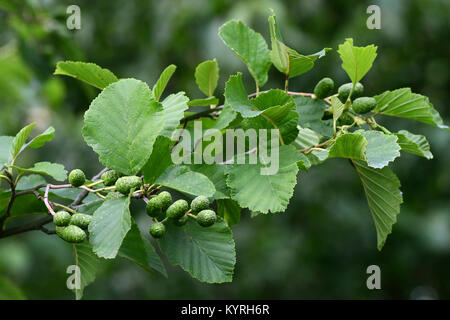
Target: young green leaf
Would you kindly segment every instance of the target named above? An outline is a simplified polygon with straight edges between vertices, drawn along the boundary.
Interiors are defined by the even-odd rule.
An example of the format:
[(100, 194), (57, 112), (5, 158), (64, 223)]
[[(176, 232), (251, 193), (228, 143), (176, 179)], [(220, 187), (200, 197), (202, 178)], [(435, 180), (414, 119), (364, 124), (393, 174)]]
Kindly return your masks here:
[(11, 154), (12, 162), (13, 164), (16, 158), (23, 149), (23, 147), (26, 141), (36, 124), (35, 122), (34, 122), (30, 124), (21, 129), (14, 138), (14, 139), (11, 146)]
[(76, 299), (79, 300), (82, 298), (84, 290), (87, 286), (95, 280), (99, 267), (102, 261), (99, 257), (96, 256), (92, 250), (92, 247), (87, 240), (83, 242), (78, 244), (73, 244), (73, 248), (75, 263), (75, 265), (79, 267), (80, 271), (80, 288), (75, 290)]
[(400, 156), (400, 147), (397, 141), (397, 137), (394, 135), (387, 135), (381, 132), (372, 130), (368, 131), (358, 130), (357, 132), (366, 138), (367, 142), (366, 150), (365, 155), (368, 166), (375, 168), (382, 168), (388, 165), (389, 162), (394, 161), (394, 159)]
[(25, 144), (24, 148), (38, 148), (42, 147), (45, 143), (50, 141), (54, 138), (54, 134), (55, 130), (53, 127), (50, 127), (47, 129), (42, 133), (35, 137), (29, 142)]
[(374, 112), (392, 116), (405, 118), (422, 122), (434, 126), (442, 128), (447, 128), (443, 124), (442, 119), (437, 112), (429, 102), (427, 97), (419, 94), (412, 93), (410, 88), (403, 88), (391, 91), (386, 91), (383, 93), (374, 97), (377, 102)]
[(152, 153), (146, 164), (142, 170), (144, 177), (144, 182), (148, 184), (153, 184), (155, 181), (167, 168), (173, 164), (171, 157), (171, 151), (173, 146), (175, 142), (171, 140), (165, 136), (158, 136), (155, 142)]
[(335, 157), (352, 159), (359, 160), (367, 160), (365, 155), (367, 146), (367, 141), (362, 135), (353, 133), (347, 133), (339, 136), (329, 150), (328, 158), (333, 158)]
[(345, 109), (345, 105), (340, 101), (338, 97), (334, 96), (332, 96), (330, 100), (331, 100), (331, 107), (333, 114), (333, 129), (335, 133), (336, 131), (336, 123), (339, 118), (342, 114)]
[(219, 75), (219, 67), (215, 58), (214, 60), (210, 60), (200, 63), (197, 67), (195, 71), (195, 79), (198, 86), (201, 91), (207, 96), (213, 96), (215, 89), (216, 89)]
[(354, 85), (362, 79), (365, 75), (371, 68), (374, 61), (377, 55), (377, 47), (373, 45), (362, 47), (358, 47), (353, 45), (353, 38), (347, 38), (345, 42), (339, 46), (338, 52), (341, 58), (342, 62), (342, 67), (346, 72), (352, 81)]
[(32, 168), (26, 168), (28, 169), (18, 167), (16, 166), (11, 166), (20, 172), (21, 173), (36, 173), (50, 176), (56, 180), (59, 181), (65, 181), (67, 178), (67, 171), (65, 170), (63, 165), (54, 163), (46, 162), (36, 162)]
[(202, 174), (196, 172), (190, 171), (187, 166), (179, 165), (181, 166), (171, 166), (166, 169), (163, 174), (156, 179), (155, 183), (181, 192), (193, 195), (203, 195), (207, 197), (212, 197), (216, 191), (214, 185), (207, 177)]
[(170, 263), (174, 265), (178, 265), (193, 277), (203, 282), (212, 283), (218, 283), (231, 282), (236, 261), (235, 245), (231, 231), (228, 226), (224, 221), (219, 221), (207, 228), (199, 226), (196, 222), (190, 219), (182, 228), (171, 224), (167, 224), (166, 233), (158, 242), (162, 251), (167, 257)]
[(102, 205), (94, 212), (92, 221), (89, 225), (90, 243), (92, 244), (93, 250), (98, 256), (107, 259), (112, 259), (116, 257), (124, 239), (131, 228), (131, 217), (129, 207), (130, 201), (130, 197), (120, 197), (122, 198), (108, 200), (104, 201)]
[(232, 107), (236, 111), (240, 113), (244, 118), (257, 116), (263, 112), (258, 110), (251, 102), (248, 98), (248, 96), (243, 84), (242, 79), (242, 75), (239, 71), (236, 75), (232, 75), (226, 83), (225, 87), (225, 91), (224, 95), (226, 100), (226, 104)]
[(87, 83), (99, 89), (103, 89), (112, 83), (118, 81), (118, 79), (110, 70), (102, 68), (97, 65), (93, 63), (78, 62), (70, 61), (63, 62), (58, 62), (54, 74), (57, 75), (64, 75), (72, 77)]
[(260, 87), (266, 83), (268, 79), (268, 71), (271, 65), (270, 54), (267, 44), (262, 35), (256, 32), (242, 22), (240, 21), (232, 20), (221, 26), (219, 30), (219, 36), (223, 41), (247, 66), (256, 83)]
[(128, 175), (136, 174), (146, 163), (152, 151), (154, 142), (164, 126), (163, 106), (152, 98), (152, 93), (145, 83), (135, 79), (124, 79), (110, 85), (100, 93), (98, 97), (94, 99), (85, 115), (85, 122), (82, 132), (83, 137), (86, 142), (99, 156), (100, 162), (107, 167)]
[(381, 250), (385, 242), (387, 237), (392, 231), (392, 227), (395, 223), (400, 212), (400, 205), (403, 201), (402, 194), (400, 190), (400, 182), (394, 173), (387, 167), (380, 169), (370, 168), (364, 161), (353, 161), (354, 166), (360, 177), (364, 188), (371, 213), (374, 220), (377, 232), (377, 244), (378, 250)]
[(430, 150), (430, 145), (426, 139), (423, 135), (419, 135), (413, 134), (405, 130), (401, 130), (395, 134), (398, 138), (398, 143), (400, 146), (402, 151), (404, 151), (420, 156), (424, 157), (427, 159), (432, 159), (433, 156)]
[(172, 64), (170, 65), (164, 69), (155, 85), (154, 86), (152, 90), (155, 100), (159, 101), (160, 98), (170, 79), (175, 71), (177, 67)]
[(220, 102), (219, 101), (216, 97), (213, 96), (202, 99), (196, 99), (192, 100), (187, 103), (188, 106), (205, 106), (216, 105)]
[(184, 115), (184, 111), (188, 109), (188, 104), (189, 99), (182, 90), (176, 94), (172, 94), (167, 97), (161, 102), (163, 106), (164, 110), (164, 127), (160, 134), (171, 138), (173, 131), (176, 129)]

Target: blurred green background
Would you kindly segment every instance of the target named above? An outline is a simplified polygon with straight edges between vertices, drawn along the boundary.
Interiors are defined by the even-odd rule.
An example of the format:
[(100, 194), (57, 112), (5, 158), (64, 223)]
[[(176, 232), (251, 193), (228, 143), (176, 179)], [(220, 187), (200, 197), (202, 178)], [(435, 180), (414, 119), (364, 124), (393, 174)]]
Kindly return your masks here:
[[(164, 67), (172, 63), (179, 66), (166, 92), (186, 91), (190, 98), (202, 97), (193, 80), (195, 65), (207, 59), (217, 58), (220, 66), (219, 95), (223, 95), (223, 85), (230, 75), (242, 70), (249, 89), (254, 85), (245, 67), (221, 41), (217, 35), (219, 26), (231, 18), (241, 19), (269, 39), (267, 19), (270, 7), (275, 10), (286, 43), (305, 55), (327, 47), (335, 48), (347, 37), (353, 37), (356, 45), (378, 45), (378, 56), (372, 69), (364, 79), (367, 94), (376, 94), (385, 90), (408, 86), (415, 92), (427, 95), (448, 125), (450, 117), (450, 77), (450, 2), (446, 0), (350, 1), (273, 1), (269, 0), (237, 1), (228, 0), (112, 1), (0, 0), (0, 135), (13, 135), (23, 126), (32, 121), (37, 121), (35, 132), (55, 126), (56, 138), (42, 149), (25, 153), (25, 162), (48, 161), (63, 163), (67, 169), (82, 168), (90, 177), (101, 168), (93, 151), (84, 144), (80, 134), (83, 114), (98, 91), (75, 80), (51, 75), (58, 60), (76, 60), (94, 62), (111, 70), (120, 77), (135, 77), (153, 84)], [(392, 167), (402, 182), (405, 203), (382, 252), (376, 250), (376, 233), (358, 176), (346, 160), (331, 160), (298, 176), (299, 181), (286, 213), (252, 218), (245, 211), (239, 225), (233, 228), (237, 249), (237, 262), (234, 281), (228, 284), (208, 285), (199, 282), (177, 267), (168, 266), (169, 278), (153, 277), (129, 262), (121, 260), (106, 264), (93, 284), (85, 290), (85, 299), (370, 299), (450, 299), (450, 136), (448, 132), (410, 121), (383, 119), (382, 123), (394, 130), (405, 129), (428, 137), (435, 159), (429, 161), (405, 153)], [(73, 299), (73, 294), (66, 287), (66, 266), (73, 263), (71, 247), (57, 238), (37, 231), (0, 240), (0, 298), (25, 297), (31, 299)], [(338, 85), (348, 81), (335, 50), (318, 62), (313, 70), (291, 81), (290, 90), (311, 92), (316, 82), (324, 76), (331, 76)], [(66, 7), (75, 3), (81, 7), (81, 30), (70, 31), (66, 27)], [(381, 7), (381, 30), (368, 30), (366, 7), (375, 3)], [(381, 290), (368, 290), (366, 269), (371, 263), (381, 267)], [(269, 82), (264, 88), (283, 87), (283, 78), (272, 67)], [(143, 212), (136, 212), (137, 219), (143, 218)]]

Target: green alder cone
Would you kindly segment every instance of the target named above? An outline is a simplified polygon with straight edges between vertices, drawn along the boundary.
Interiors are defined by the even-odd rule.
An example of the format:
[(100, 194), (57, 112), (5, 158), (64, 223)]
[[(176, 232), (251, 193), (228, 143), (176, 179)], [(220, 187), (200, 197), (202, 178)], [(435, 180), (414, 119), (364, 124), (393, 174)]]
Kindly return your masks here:
[(73, 225), (70, 225), (66, 227), (57, 227), (56, 230), (57, 235), (62, 239), (67, 242), (72, 243), (79, 243), (83, 242), (86, 238), (87, 237), (86, 233), (82, 229), (77, 226)]
[(173, 220), (173, 224), (180, 227), (185, 225), (187, 222), (189, 217), (186, 214), (184, 215), (180, 218), (175, 220)]
[(205, 209), (208, 209), (210, 203), (208, 198), (204, 196), (200, 195), (193, 199), (191, 203), (191, 208), (193, 213), (197, 213)]
[(204, 227), (208, 227), (212, 225), (216, 222), (217, 216), (216, 218), (216, 213), (212, 210), (206, 209), (208, 210), (204, 210), (198, 213), (197, 217), (197, 221), (199, 225)]
[(154, 218), (160, 217), (163, 211), (162, 208), (162, 199), (157, 197), (153, 197), (155, 198), (151, 198), (147, 204), (146, 209), (146, 213), (151, 217), (156, 217)]
[(189, 207), (189, 206), (186, 200), (181, 199), (176, 201), (171, 205), (170, 205), (166, 212), (168, 218), (171, 219), (175, 219), (173, 220), (179, 219), (188, 211)]
[(65, 226), (69, 225), (71, 219), (71, 215), (66, 211), (58, 211), (53, 217), (53, 223), (57, 226)]
[(109, 192), (106, 196), (105, 200), (116, 200), (123, 196), (120, 192), (118, 192), (112, 191), (114, 192)]
[(160, 222), (156, 222), (151, 226), (150, 231), (151, 236), (155, 238), (161, 238), (165, 233), (165, 228), (164, 224)]
[(322, 79), (321, 79), (316, 85), (314, 89), (314, 93), (317, 99), (323, 99), (329, 96), (333, 93), (334, 85), (334, 81), (330, 78), (326, 77)]
[(69, 175), (69, 183), (74, 187), (78, 187), (84, 184), (86, 180), (85, 175), (83, 171), (79, 169), (75, 169), (71, 171)]
[(342, 126), (343, 125), (349, 125), (353, 124), (354, 120), (354, 119), (350, 113), (349, 112), (345, 112), (339, 117), (338, 121), (338, 125)]
[(363, 114), (367, 113), (371, 111), (375, 108), (376, 104), (376, 100), (374, 98), (370, 97), (362, 97), (355, 99), (352, 104), (352, 107), (353, 111), (359, 114)]
[[(341, 101), (341, 102), (345, 103), (350, 93), (353, 86), (353, 84), (351, 83), (347, 83), (342, 85), (341, 85), (338, 90), (338, 97)], [(357, 82), (355, 86), (354, 90), (351, 97), (353, 99), (360, 97), (363, 93), (364, 89), (364, 87), (361, 83)]]
[(117, 180), (120, 176), (115, 170), (110, 170), (102, 174), (101, 179), (103, 180), (103, 184), (106, 186), (110, 186), (114, 185)]
[(86, 230), (92, 220), (92, 216), (90, 215), (79, 213), (73, 214), (70, 220), (70, 225), (74, 225)]
[(172, 197), (170, 193), (166, 191), (163, 191), (157, 195), (157, 198), (159, 198), (161, 202), (161, 208), (163, 211), (167, 210), (167, 209), (172, 203)]
[(140, 177), (134, 176), (123, 176), (125, 177), (118, 178), (115, 184), (116, 190), (121, 193), (125, 195), (127, 195), (130, 193), (131, 189), (138, 189), (142, 186), (142, 182)]

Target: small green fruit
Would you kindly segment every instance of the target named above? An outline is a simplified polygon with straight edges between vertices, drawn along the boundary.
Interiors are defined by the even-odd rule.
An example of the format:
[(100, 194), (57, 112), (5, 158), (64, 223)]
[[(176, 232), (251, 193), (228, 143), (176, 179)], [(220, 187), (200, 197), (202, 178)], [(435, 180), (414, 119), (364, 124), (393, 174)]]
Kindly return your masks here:
[(212, 225), (216, 222), (217, 216), (216, 218), (216, 213), (212, 210), (207, 209), (209, 210), (204, 210), (198, 213), (197, 218), (197, 220), (198, 224), (204, 227), (208, 227)]
[(112, 191), (113, 192), (109, 192), (106, 196), (106, 200), (116, 200), (123, 196), (122, 194), (118, 192)]
[(73, 225), (70, 225), (66, 227), (58, 227), (56, 228), (56, 232), (60, 238), (67, 242), (72, 243), (79, 243), (83, 242), (86, 238), (87, 237), (86, 233), (82, 229), (77, 226)]
[(146, 209), (146, 213), (151, 217), (159, 217), (162, 213), (162, 199), (158, 197), (153, 197), (155, 198), (151, 198), (147, 204)]
[[(338, 90), (338, 98), (342, 101), (340, 102), (345, 103), (350, 93), (353, 86), (353, 84), (351, 83), (347, 83), (342, 85), (341, 85)], [(356, 83), (356, 84), (351, 98), (354, 99), (359, 97), (363, 94), (364, 88), (364, 87), (360, 82)]]
[(314, 93), (317, 99), (323, 99), (331, 95), (333, 91), (334, 87), (334, 81), (330, 78), (326, 77), (322, 79), (316, 84), (316, 85), (314, 89)]
[(205, 209), (208, 209), (210, 203), (207, 197), (202, 195), (200, 195), (193, 199), (191, 203), (191, 208), (193, 213), (197, 213)]
[(115, 184), (116, 190), (121, 193), (125, 195), (127, 195), (130, 193), (131, 189), (138, 189), (142, 186), (142, 182), (140, 177), (134, 176), (123, 176), (125, 177), (118, 178)]
[(161, 208), (163, 211), (167, 209), (172, 203), (172, 197), (170, 193), (166, 191), (163, 191), (156, 196), (158, 197), (161, 202)]
[(350, 113), (349, 112), (345, 112), (339, 117), (338, 121), (338, 125), (342, 126), (343, 125), (349, 125), (353, 124), (354, 120), (354, 119)]
[(160, 222), (156, 222), (151, 226), (150, 231), (151, 236), (155, 238), (161, 238), (165, 233), (165, 228), (164, 224)]
[(173, 220), (173, 224), (180, 227), (186, 224), (187, 222), (189, 217), (186, 214), (184, 215), (180, 218), (175, 220)]
[(71, 215), (66, 211), (58, 211), (53, 217), (53, 221), (56, 226), (65, 226), (69, 225), (71, 219)]
[(83, 229), (87, 229), (93, 217), (91, 215), (79, 213), (77, 213), (71, 216), (70, 225), (74, 225), (79, 227)]
[(188, 211), (189, 207), (189, 206), (186, 200), (181, 199), (176, 201), (171, 205), (170, 205), (166, 212), (167, 216), (169, 219), (173, 219), (175, 220), (180, 218)]
[(352, 104), (352, 107), (353, 111), (359, 114), (363, 114), (367, 113), (371, 111), (375, 108), (376, 104), (376, 100), (374, 98), (370, 97), (362, 97), (355, 99)]
[(86, 179), (83, 171), (79, 169), (75, 169), (71, 171), (69, 175), (69, 183), (74, 187), (78, 187), (84, 184)]
[(119, 174), (114, 170), (110, 170), (102, 174), (101, 179), (103, 180), (103, 184), (106, 186), (110, 186), (114, 185), (118, 178), (119, 178)]

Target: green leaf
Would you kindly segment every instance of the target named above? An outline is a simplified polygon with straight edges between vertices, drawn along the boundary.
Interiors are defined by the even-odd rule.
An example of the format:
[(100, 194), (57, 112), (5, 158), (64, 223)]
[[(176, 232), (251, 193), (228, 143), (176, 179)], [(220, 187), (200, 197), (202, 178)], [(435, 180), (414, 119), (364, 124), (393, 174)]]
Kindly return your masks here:
[(92, 221), (89, 225), (90, 241), (94, 252), (100, 257), (108, 259), (112, 259), (115, 258), (124, 239), (131, 227), (131, 217), (129, 207), (130, 201), (130, 197), (122, 197), (118, 199), (107, 200), (94, 212)]
[(187, 103), (190, 99), (184, 95), (186, 94), (182, 91), (175, 94), (171, 94), (162, 101), (162, 103), (164, 110), (164, 127), (160, 134), (171, 138), (174, 130), (176, 129), (184, 115), (184, 111), (188, 109)]
[(374, 61), (377, 55), (377, 47), (373, 45), (362, 47), (353, 46), (353, 39), (347, 38), (345, 42), (339, 46), (338, 52), (340, 55), (342, 62), (342, 67), (346, 72), (352, 81), (354, 85), (362, 79), (365, 75), (371, 68)]
[(220, 102), (219, 101), (216, 97), (212, 96), (210, 97), (209, 97), (201, 99), (196, 99), (192, 100), (187, 103), (188, 106), (205, 106), (216, 105)]
[[(298, 134), (298, 130), (297, 126), (299, 119), (299, 114), (292, 97), (288, 95), (283, 91), (278, 89), (272, 89), (251, 100), (251, 103), (262, 112), (259, 116), (251, 118), (245, 119), (242, 124), (243, 129), (252, 128), (256, 130), (263, 129), (278, 129), (283, 144), (289, 144), (295, 140)], [(268, 135), (270, 137), (270, 131)]]
[(207, 96), (213, 96), (215, 89), (216, 89), (219, 75), (219, 67), (215, 58), (214, 60), (210, 60), (200, 63), (197, 67), (195, 71), (195, 79), (198, 86), (201, 91)]
[(142, 170), (144, 177), (144, 182), (148, 184), (153, 184), (158, 177), (170, 166), (174, 164), (173, 163), (171, 157), (171, 151), (173, 146), (175, 142), (164, 136), (158, 136), (155, 142), (152, 153), (146, 164)]
[(12, 159), (11, 150), (12, 145), (14, 138), (15, 137), (5, 136), (0, 136), (0, 170), (6, 165), (10, 163)]
[(177, 67), (172, 64), (170, 65), (164, 69), (155, 85), (154, 86), (152, 90), (155, 100), (159, 101), (160, 98), (170, 79), (175, 71)]
[(329, 150), (328, 158), (332, 158), (336, 157), (352, 159), (361, 160), (366, 160), (365, 154), (367, 145), (367, 141), (362, 135), (353, 133), (347, 133), (339, 136)]
[(241, 114), (243, 118), (249, 117), (253, 117), (257, 116), (263, 112), (258, 110), (251, 102), (248, 98), (248, 96), (243, 84), (242, 79), (242, 75), (239, 71), (236, 75), (232, 75), (226, 83), (225, 88), (225, 92), (224, 94), (226, 101), (225, 103)]
[(221, 130), (226, 128), (230, 125), (235, 122), (235, 121), (238, 117), (239, 114), (229, 105), (225, 105), (221, 112), (219, 116), (214, 123), (214, 128)]
[(154, 275), (154, 269), (167, 277), (167, 274), (164, 265), (154, 249), (147, 240), (143, 238), (141, 233), (134, 219), (131, 219), (132, 222), (130, 231), (127, 234), (123, 241), (118, 253), (118, 256), (127, 259), (131, 261), (148, 272)]
[(217, 212), (219, 216), (223, 217), (229, 226), (233, 226), (238, 224), (240, 220), (241, 213), (241, 209), (239, 205), (236, 201), (229, 199), (220, 199), (222, 200), (217, 200)]
[(109, 86), (101, 92), (97, 98), (92, 101), (89, 109), (85, 114), (85, 122), (82, 132), (83, 137), (86, 142), (99, 156), (100, 162), (107, 167), (128, 175), (136, 174), (146, 163), (152, 151), (154, 142), (164, 126), (163, 106), (152, 98), (152, 93), (145, 83), (135, 79), (123, 79)]
[(39, 135), (35, 137), (23, 147), (26, 148), (38, 148), (42, 147), (45, 143), (50, 141), (54, 138), (54, 134), (55, 130), (53, 127), (49, 127), (49, 128)]
[(315, 99), (305, 96), (295, 96), (294, 101), (297, 106), (297, 109), (300, 115), (299, 123), (302, 127), (309, 128), (323, 136), (330, 137), (333, 135), (332, 121), (322, 120), (324, 113), (328, 106), (323, 100)]
[(367, 141), (366, 152), (365, 151), (366, 160), (369, 166), (375, 168), (382, 168), (388, 165), (389, 162), (394, 161), (394, 159), (400, 156), (400, 147), (397, 142), (397, 137), (394, 135), (387, 135), (381, 132), (372, 130), (368, 131), (359, 130), (356, 132), (365, 137)]
[(168, 259), (171, 264), (181, 266), (181, 268), (191, 274), (191, 276), (203, 282), (212, 283), (216, 283), (231, 282), (236, 261), (235, 245), (232, 236), (232, 232), (224, 221), (219, 221), (207, 228), (199, 226), (196, 222), (190, 219), (186, 225), (182, 227), (178, 227), (171, 224), (167, 224), (166, 233), (162, 238), (158, 240), (161, 249)]
[(36, 173), (50, 176), (51, 177), (58, 181), (65, 181), (67, 178), (67, 171), (65, 170), (63, 165), (54, 163), (46, 162), (36, 162), (32, 168), (30, 168), (26, 169), (15, 166), (10, 166), (22, 173)]
[(263, 86), (268, 80), (268, 71), (271, 65), (270, 52), (266, 42), (262, 36), (240, 21), (232, 20), (221, 26), (219, 30), (219, 35), (223, 41), (234, 53), (240, 57), (242, 61), (246, 64), (251, 74), (259, 87)]
[(333, 114), (333, 129), (335, 133), (336, 131), (336, 123), (339, 118), (342, 114), (345, 109), (345, 105), (341, 102), (337, 96), (333, 96), (330, 98), (331, 102), (331, 107)]
[(300, 75), (310, 70), (314, 65), (315, 61), (325, 55), (329, 48), (326, 48), (314, 54), (305, 56), (290, 48), (283, 43), (282, 37), (277, 24), (275, 15), (273, 14), (268, 18), (270, 29), (272, 49), (270, 53), (271, 60), (275, 67), (282, 73), (286, 75), (290, 78)]
[(392, 231), (392, 227), (395, 223), (400, 210), (400, 205), (403, 201), (402, 194), (400, 190), (400, 182), (393, 172), (387, 167), (380, 169), (371, 168), (365, 163), (361, 161), (352, 161), (361, 179), (364, 188), (371, 213), (374, 220), (377, 232), (377, 236), (378, 250), (381, 250), (385, 242), (387, 237)]
[[(274, 174), (263, 174), (262, 169), (267, 170), (273, 164), (269, 163), (265, 164), (259, 161), (255, 164), (249, 164), (249, 155), (240, 155), (235, 158), (235, 164), (229, 165), (227, 183), (231, 190), (231, 198), (239, 203), (242, 208), (248, 208), (252, 211), (264, 213), (273, 212), (283, 212), (287, 207), (297, 181), (297, 173), (299, 169), (296, 163), (302, 159), (294, 146), (290, 145), (280, 146), (278, 158), (274, 161), (279, 161), (278, 166), (278, 171)], [(239, 162), (245, 164), (238, 164)]]
[(304, 149), (309, 148), (316, 145), (320, 143), (320, 138), (318, 134), (312, 130), (311, 130), (307, 128), (303, 128), (299, 126), (299, 128), (298, 126), (299, 132), (297, 138), (296, 138), (294, 143), (298, 148), (299, 149)]
[(190, 171), (188, 167), (183, 165), (178, 166), (171, 166), (166, 169), (163, 174), (156, 179), (155, 183), (181, 192), (193, 195), (203, 195), (207, 197), (212, 197), (216, 191), (213, 183), (204, 175), (196, 172)]
[(405, 130), (401, 130), (395, 134), (398, 138), (398, 143), (400, 146), (402, 151), (404, 151), (420, 156), (424, 157), (432, 160), (433, 156), (430, 150), (430, 145), (426, 139), (423, 135), (419, 135), (413, 134)]
[(82, 298), (84, 289), (87, 286), (95, 280), (101, 261), (101, 259), (95, 255), (93, 251), (91, 246), (87, 240), (82, 243), (78, 244), (73, 244), (73, 249), (74, 253), (75, 263), (80, 269), (81, 282), (80, 289), (75, 289), (76, 300), (80, 300)]
[(419, 94), (412, 93), (410, 88), (403, 88), (391, 91), (386, 91), (383, 93), (374, 97), (377, 102), (374, 112), (392, 116), (416, 120), (434, 126), (442, 128), (446, 128), (442, 121), (438, 113), (429, 102), (427, 97)]
[(218, 164), (210, 164), (212, 165), (204, 164), (190, 164), (190, 169), (195, 172), (202, 174), (208, 178), (214, 185), (216, 190), (214, 195), (214, 199), (225, 199), (230, 197), (229, 190), (226, 184), (226, 165)]
[(35, 126), (37, 124), (34, 122), (30, 124), (21, 129), (14, 138), (14, 139), (11, 146), (11, 150), (12, 164), (16, 158), (21, 151), (23, 150), (22, 148), (24, 145), (28, 137)]
[(58, 62), (54, 74), (57, 75), (64, 75), (72, 77), (85, 82), (91, 85), (100, 89), (104, 89), (105, 88), (112, 83), (118, 81), (118, 79), (110, 70), (102, 68), (97, 65), (93, 63), (78, 62), (70, 61), (63, 62)]

